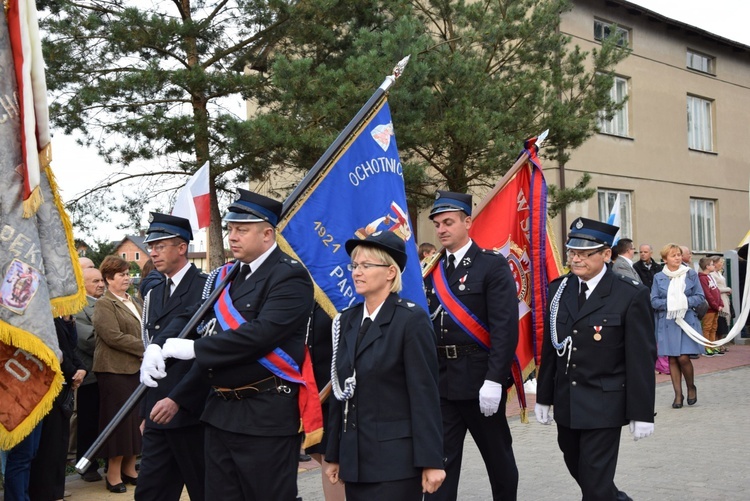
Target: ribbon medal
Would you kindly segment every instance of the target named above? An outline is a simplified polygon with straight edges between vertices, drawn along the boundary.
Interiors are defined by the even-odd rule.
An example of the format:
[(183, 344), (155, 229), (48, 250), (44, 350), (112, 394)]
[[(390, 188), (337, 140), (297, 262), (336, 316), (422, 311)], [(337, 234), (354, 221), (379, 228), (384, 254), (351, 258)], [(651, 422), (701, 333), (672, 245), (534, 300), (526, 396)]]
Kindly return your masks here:
[(602, 331), (602, 326), (594, 326), (595, 333), (593, 337), (594, 340), (597, 341), (601, 341), (602, 337), (602, 336), (600, 333), (601, 329)]
[(464, 291), (466, 289), (466, 285), (464, 283), (466, 280), (468, 276), (468, 274), (467, 272), (464, 276), (459, 279), (459, 282), (460, 284), (458, 288), (460, 291)]

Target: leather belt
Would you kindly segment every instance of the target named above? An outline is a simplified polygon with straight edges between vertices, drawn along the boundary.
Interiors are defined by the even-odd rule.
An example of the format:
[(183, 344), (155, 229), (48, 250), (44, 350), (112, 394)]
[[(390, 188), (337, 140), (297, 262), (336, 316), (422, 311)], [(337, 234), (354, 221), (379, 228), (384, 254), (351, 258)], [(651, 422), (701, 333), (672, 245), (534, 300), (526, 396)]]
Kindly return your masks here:
[(476, 352), (481, 350), (480, 346), (476, 344), (472, 344), (468, 345), (455, 345), (437, 346), (437, 352), (439, 357), (444, 358), (451, 359), (455, 359), (461, 356), (471, 353)]
[(232, 388), (212, 387), (215, 394), (225, 400), (240, 400), (258, 395), (258, 394), (275, 390), (281, 393), (291, 393), (291, 388), (282, 380), (274, 375), (270, 377), (238, 388)]

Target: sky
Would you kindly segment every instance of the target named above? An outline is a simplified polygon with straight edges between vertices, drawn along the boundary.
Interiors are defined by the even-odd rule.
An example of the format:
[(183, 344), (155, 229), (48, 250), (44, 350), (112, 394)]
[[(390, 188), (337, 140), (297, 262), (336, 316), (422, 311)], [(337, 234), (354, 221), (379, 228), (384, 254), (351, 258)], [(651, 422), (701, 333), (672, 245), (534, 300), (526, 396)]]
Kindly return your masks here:
[[(750, 0), (662, 0), (630, 0), (631, 2), (663, 15), (700, 28), (728, 39), (750, 46), (750, 30), (747, 25), (750, 18)], [(111, 171), (97, 155), (95, 151), (78, 146), (73, 138), (53, 130), (53, 160), (52, 167), (61, 190), (62, 199), (67, 201), (84, 191), (93, 187)], [(94, 237), (100, 240), (119, 240), (124, 234), (124, 230), (119, 230), (113, 225), (101, 225)], [(242, 109), (242, 104), (238, 96), (237, 102), (229, 105)], [(144, 209), (144, 225), (146, 220)]]

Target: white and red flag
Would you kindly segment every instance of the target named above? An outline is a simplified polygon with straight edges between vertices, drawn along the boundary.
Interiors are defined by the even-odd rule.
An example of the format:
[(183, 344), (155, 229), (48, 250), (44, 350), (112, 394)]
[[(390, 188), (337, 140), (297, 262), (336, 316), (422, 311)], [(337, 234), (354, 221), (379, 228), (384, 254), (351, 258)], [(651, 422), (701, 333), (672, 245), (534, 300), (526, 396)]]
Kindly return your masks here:
[(188, 181), (179, 194), (174, 207), (172, 211), (172, 215), (185, 218), (190, 220), (193, 232), (209, 226), (210, 220), (209, 169), (209, 164), (207, 161)]

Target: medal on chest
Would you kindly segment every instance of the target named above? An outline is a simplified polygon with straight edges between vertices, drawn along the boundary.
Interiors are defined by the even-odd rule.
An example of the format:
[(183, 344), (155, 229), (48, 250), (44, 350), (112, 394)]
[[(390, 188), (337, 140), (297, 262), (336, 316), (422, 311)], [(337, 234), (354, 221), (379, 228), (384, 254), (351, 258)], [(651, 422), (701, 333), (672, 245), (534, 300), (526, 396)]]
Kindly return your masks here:
[(465, 282), (468, 276), (468, 274), (467, 272), (464, 276), (459, 279), (459, 285), (458, 287), (459, 291), (464, 291), (466, 288)]
[(595, 333), (593, 337), (594, 340), (597, 341), (601, 341), (602, 339), (601, 331), (603, 327), (601, 326), (594, 326)]

